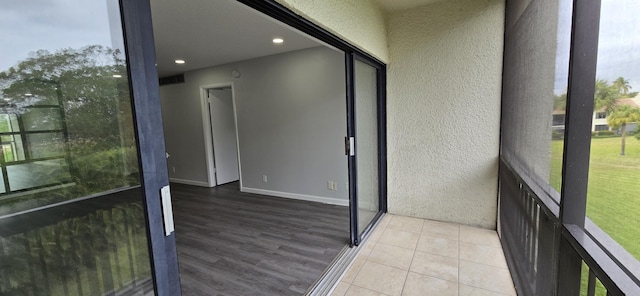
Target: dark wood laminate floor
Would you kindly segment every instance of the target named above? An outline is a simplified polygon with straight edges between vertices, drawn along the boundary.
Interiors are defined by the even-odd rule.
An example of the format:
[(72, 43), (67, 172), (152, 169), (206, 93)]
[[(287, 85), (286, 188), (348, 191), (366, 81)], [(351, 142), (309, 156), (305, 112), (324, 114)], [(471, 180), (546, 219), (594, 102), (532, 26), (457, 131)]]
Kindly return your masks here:
[(340, 251), (348, 242), (349, 235), (348, 208), (344, 207), (239, 192), (239, 184), (235, 182), (213, 188), (206, 188), (172, 183), (172, 195), (177, 244), (183, 295), (301, 295), (311, 286)]

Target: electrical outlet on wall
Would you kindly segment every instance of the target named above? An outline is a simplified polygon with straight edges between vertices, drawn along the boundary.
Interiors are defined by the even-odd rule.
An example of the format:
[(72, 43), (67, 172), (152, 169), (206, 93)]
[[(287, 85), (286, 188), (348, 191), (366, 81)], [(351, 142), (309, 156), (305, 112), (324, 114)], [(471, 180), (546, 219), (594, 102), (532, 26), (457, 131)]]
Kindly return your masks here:
[(176, 171), (176, 170), (175, 166), (172, 166), (172, 172), (175, 173)]
[(269, 182), (268, 181), (267, 175), (263, 175), (262, 177), (262, 181), (265, 183)]
[(337, 190), (337, 183), (333, 181), (327, 181), (327, 188), (331, 190)]

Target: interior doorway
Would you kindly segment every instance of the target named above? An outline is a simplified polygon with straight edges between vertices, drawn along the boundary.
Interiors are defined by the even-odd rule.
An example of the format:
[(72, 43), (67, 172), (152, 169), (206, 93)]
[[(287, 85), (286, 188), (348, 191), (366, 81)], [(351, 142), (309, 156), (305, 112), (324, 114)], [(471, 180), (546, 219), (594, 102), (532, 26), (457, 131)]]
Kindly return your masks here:
[(207, 167), (209, 183), (211, 187), (241, 180), (240, 176), (239, 155), (239, 149), (235, 103), (232, 83), (224, 84), (210, 85), (201, 87), (202, 91), (204, 132), (207, 145)]
[[(318, 39), (234, 1), (217, 0), (186, 7), (182, 3), (158, 1), (152, 4), (158, 71), (164, 82), (160, 89), (166, 143), (174, 203), (178, 252), (184, 294), (197, 294), (202, 291), (219, 291), (237, 295), (275, 295), (302, 294), (316, 286), (315, 281), (332, 267), (337, 255), (351, 250), (348, 245), (356, 245), (380, 209), (379, 195), (383, 192), (378, 186), (387, 183), (377, 175), (381, 166), (379, 149), (366, 149), (368, 145), (382, 145), (378, 137), (379, 95), (385, 92), (376, 82), (381, 70), (376, 68), (354, 81), (353, 49), (335, 42), (327, 43), (326, 38)], [(360, 152), (361, 182), (368, 188), (359, 192), (369, 198), (357, 205), (356, 152)], [(237, 169), (237, 184), (225, 176), (225, 166)], [(357, 115), (360, 120), (357, 132), (352, 119)], [(345, 145), (345, 137), (352, 139), (352, 145)], [(355, 84), (364, 91), (352, 91)], [(357, 114), (353, 111), (356, 103), (360, 109)], [(360, 134), (370, 138), (357, 139)], [(354, 102), (355, 96), (364, 101)]]

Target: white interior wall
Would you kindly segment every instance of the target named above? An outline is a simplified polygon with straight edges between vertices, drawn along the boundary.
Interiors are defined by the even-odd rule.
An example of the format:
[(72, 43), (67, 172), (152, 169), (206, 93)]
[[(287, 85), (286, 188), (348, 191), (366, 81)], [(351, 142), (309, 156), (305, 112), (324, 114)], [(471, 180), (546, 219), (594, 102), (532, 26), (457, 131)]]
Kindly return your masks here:
[[(185, 73), (185, 83), (160, 87), (167, 151), (171, 156), (168, 160), (170, 177), (175, 181), (206, 186), (207, 179), (200, 97), (200, 86), (220, 83), (233, 82), (237, 113), (242, 181), (245, 191), (348, 205), (347, 176), (347, 160), (344, 154), (344, 137), (346, 133), (346, 113), (344, 65), (344, 57), (342, 53), (323, 47), (308, 49), (193, 71)], [(328, 190), (327, 181), (338, 182), (337, 190)], [(236, 68), (242, 75), (238, 78), (233, 78), (231, 73)], [(267, 176), (268, 183), (263, 182), (263, 175)]]
[[(346, 3), (334, 0), (319, 1), (277, 0), (285, 6), (388, 63), (387, 99), (388, 197), (390, 213), (495, 228), (497, 206), (497, 175), (504, 16), (504, 0), (456, 0), (444, 1), (418, 8), (390, 13), (385, 16), (374, 1), (364, 0)], [(196, 124), (181, 123), (181, 125), (197, 128)], [(220, 81), (230, 80), (225, 72)]]

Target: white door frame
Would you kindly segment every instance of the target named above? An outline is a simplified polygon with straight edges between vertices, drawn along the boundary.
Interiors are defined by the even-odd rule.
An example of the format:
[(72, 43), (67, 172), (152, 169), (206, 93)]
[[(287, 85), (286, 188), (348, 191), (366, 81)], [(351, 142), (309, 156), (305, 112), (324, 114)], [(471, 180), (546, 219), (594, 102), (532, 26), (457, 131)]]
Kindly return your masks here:
[(242, 188), (242, 174), (240, 158), (240, 148), (238, 132), (237, 113), (234, 82), (224, 82), (226, 83), (221, 83), (202, 85), (200, 86), (201, 100), (201, 108), (205, 149), (205, 154), (207, 173), (207, 182), (208, 187), (215, 187), (217, 183), (215, 177), (215, 166), (212, 133), (212, 128), (210, 120), (210, 111), (208, 101), (208, 89), (211, 89), (227, 87), (231, 87), (234, 121), (236, 132), (237, 153), (240, 188)]

